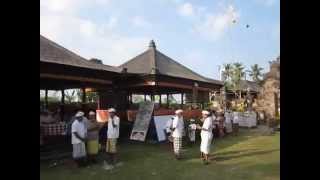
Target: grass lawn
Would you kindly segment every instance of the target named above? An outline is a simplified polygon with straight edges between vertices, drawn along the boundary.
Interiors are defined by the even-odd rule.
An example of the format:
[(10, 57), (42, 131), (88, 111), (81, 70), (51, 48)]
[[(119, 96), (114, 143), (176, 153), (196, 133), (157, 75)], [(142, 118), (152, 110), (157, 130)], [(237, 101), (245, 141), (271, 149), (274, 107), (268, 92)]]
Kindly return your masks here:
[(175, 160), (168, 146), (164, 144), (150, 144), (130, 143), (120, 144), (119, 150), (121, 155), (120, 160), (124, 164), (109, 171), (103, 169), (101, 165), (96, 165), (80, 169), (74, 168), (69, 165), (61, 165), (53, 168), (49, 168), (47, 163), (41, 163), (40, 176), (40, 180), (109, 180), (113, 179), (122, 180), (165, 180), (163, 179), (192, 180), (212, 179), (219, 180), (276, 180), (280, 179), (280, 131), (273, 135), (264, 135), (256, 129), (251, 130), (241, 129), (238, 137), (226, 137), (222, 139), (215, 139), (212, 148), (212, 154), (216, 157), (216, 161), (206, 166), (201, 163), (199, 156), (199, 144), (192, 147), (187, 147), (185, 153), (185, 158), (179, 161)]

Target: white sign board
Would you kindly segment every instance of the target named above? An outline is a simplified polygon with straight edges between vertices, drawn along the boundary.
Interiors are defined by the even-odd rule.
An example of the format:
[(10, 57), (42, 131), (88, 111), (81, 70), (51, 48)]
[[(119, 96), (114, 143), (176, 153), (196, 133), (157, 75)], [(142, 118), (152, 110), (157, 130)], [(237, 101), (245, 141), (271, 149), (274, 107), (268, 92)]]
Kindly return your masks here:
[(166, 140), (166, 136), (164, 132), (165, 127), (166, 129), (166, 123), (170, 120), (171, 122), (172, 115), (166, 115), (162, 116), (154, 116), (154, 121), (156, 129), (158, 140), (158, 141), (162, 141)]
[(139, 105), (139, 109), (135, 120), (130, 138), (132, 140), (145, 141), (146, 136), (149, 128), (150, 120), (151, 120), (154, 107), (154, 103), (152, 102), (143, 102)]
[(235, 113), (235, 117), (233, 118), (236, 118), (237, 117), (239, 121), (237, 122), (239, 122), (239, 126), (242, 127), (249, 127), (249, 128), (257, 126), (257, 118), (255, 112), (246, 112), (242, 113), (239, 112)]

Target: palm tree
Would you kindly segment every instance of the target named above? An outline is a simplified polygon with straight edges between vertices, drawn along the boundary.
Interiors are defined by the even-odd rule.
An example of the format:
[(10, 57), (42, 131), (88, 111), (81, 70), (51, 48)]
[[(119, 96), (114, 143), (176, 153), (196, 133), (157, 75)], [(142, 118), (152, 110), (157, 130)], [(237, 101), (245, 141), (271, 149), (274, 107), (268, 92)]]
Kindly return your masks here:
[(249, 71), (249, 75), (252, 79), (254, 81), (258, 83), (261, 81), (260, 77), (262, 77), (262, 72), (260, 72), (264, 69), (260, 67), (259, 68), (258, 64), (253, 64), (255, 65), (251, 66), (251, 70)]
[(229, 80), (232, 74), (232, 70), (233, 68), (232, 64), (228, 63), (227, 64), (223, 64), (223, 68), (224, 70), (223, 71), (223, 75), (227, 81)]
[(245, 68), (242, 63), (238, 62), (234, 63), (233, 62), (233, 67), (231, 79), (232, 87), (234, 88), (232, 88), (236, 95), (237, 93), (238, 90), (239, 92), (239, 98), (241, 98), (241, 89), (240, 85), (241, 81), (245, 74), (244, 69)]

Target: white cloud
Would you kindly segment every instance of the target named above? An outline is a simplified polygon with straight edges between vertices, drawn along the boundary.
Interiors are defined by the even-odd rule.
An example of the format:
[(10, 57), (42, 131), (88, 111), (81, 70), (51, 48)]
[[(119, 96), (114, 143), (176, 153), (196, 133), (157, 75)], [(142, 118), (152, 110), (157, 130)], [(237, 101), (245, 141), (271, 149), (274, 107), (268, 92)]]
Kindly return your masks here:
[(193, 6), (192, 4), (187, 2), (188, 3), (185, 3), (179, 6), (178, 9), (178, 13), (183, 16), (193, 16), (195, 15), (195, 11)]
[[(144, 37), (131, 37), (123, 35), (117, 31), (118, 18), (111, 16), (105, 23), (97, 23), (89, 19), (86, 19), (78, 15), (78, 11), (90, 1), (78, 0), (74, 4), (75, 0), (71, 0), (67, 3), (64, 2), (61, 4), (53, 6), (50, 5), (55, 2), (48, 0), (42, 2), (40, 12), (41, 10), (40, 19), (40, 34), (41, 34), (85, 58), (97, 58), (103, 60), (104, 63), (110, 65), (119, 65), (124, 62), (140, 53), (146, 49), (150, 38)], [(108, 2), (100, 0), (99, 4)], [(67, 9), (72, 10), (72, 14), (70, 11), (66, 12)], [(73, 3), (74, 7), (70, 5)], [(96, 4), (97, 0), (95, 0)]]
[(256, 2), (263, 5), (270, 7), (277, 3), (278, 0), (255, 0), (255, 2)]
[(82, 0), (41, 0), (40, 3), (40, 10), (47, 11), (49, 11), (57, 13), (74, 13), (75, 10), (78, 10), (76, 9), (80, 7), (78, 6), (84, 3), (84, 1)]
[(151, 25), (151, 23), (146, 20), (144, 20), (146, 19), (140, 16), (134, 16), (131, 20), (132, 24), (137, 27), (144, 27), (142, 28), (150, 27)]
[(198, 23), (194, 26), (194, 32), (198, 33), (202, 36), (211, 40), (216, 40), (220, 38), (225, 34), (226, 30), (232, 26), (234, 20), (238, 21), (239, 17), (239, 14), (232, 5), (230, 5), (226, 8), (225, 8), (223, 12), (215, 14), (208, 13), (202, 21)]

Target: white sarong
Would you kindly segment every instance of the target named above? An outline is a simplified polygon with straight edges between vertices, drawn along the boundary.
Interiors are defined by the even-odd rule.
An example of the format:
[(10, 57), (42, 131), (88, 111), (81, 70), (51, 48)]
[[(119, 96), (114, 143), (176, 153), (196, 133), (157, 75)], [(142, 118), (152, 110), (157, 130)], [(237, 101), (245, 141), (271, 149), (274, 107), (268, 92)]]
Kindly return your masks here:
[(201, 140), (200, 151), (205, 154), (209, 154), (210, 153), (210, 149), (212, 140), (212, 136), (211, 138), (205, 137), (201, 137)]
[(73, 157), (74, 159), (78, 159), (81, 158), (86, 157), (86, 148), (85, 143), (81, 142), (82, 143), (73, 144)]
[(226, 132), (229, 133), (233, 132), (232, 131), (232, 123), (225, 123), (226, 128)]

